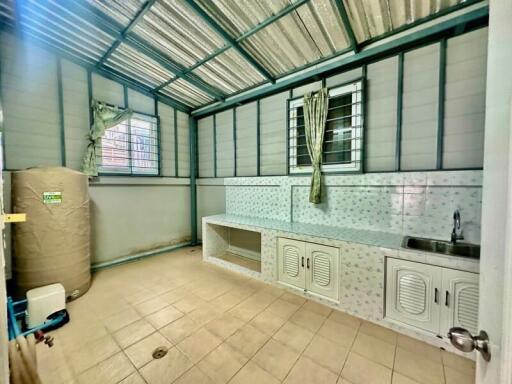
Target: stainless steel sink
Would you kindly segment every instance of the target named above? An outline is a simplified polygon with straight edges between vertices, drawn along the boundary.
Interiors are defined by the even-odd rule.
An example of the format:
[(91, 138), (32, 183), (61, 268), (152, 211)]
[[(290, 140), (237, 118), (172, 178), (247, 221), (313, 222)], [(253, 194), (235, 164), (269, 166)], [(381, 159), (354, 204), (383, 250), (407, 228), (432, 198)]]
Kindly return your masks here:
[(480, 245), (465, 243), (453, 243), (446, 241), (430, 239), (405, 236), (402, 243), (402, 248), (438, 253), (455, 256), (473, 258), (479, 259), (480, 255)]

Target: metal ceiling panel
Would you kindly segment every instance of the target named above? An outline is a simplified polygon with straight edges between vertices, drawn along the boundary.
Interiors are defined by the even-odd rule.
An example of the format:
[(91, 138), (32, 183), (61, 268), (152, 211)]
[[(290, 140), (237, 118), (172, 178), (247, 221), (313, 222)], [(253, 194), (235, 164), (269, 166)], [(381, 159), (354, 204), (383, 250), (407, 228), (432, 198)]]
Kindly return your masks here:
[(319, 60), (347, 48), (349, 44), (338, 10), (333, 0), (311, 0), (283, 18), (268, 26), (243, 41), (242, 45), (276, 76), (280, 76), (294, 69)]
[(13, 2), (13, 0), (4, 0), (0, 1), (0, 19), (4, 19), (6, 22), (7, 20), (10, 22), (14, 21)]
[(260, 0), (256, 1), (252, 0), (197, 0), (197, 3), (227, 32), (234, 38), (236, 38), (265, 20), (271, 17), (291, 3), (295, 1), (285, 0)]
[(237, 52), (232, 47), (225, 52), (207, 62), (192, 72), (208, 83), (220, 89), (228, 94), (236, 92), (263, 82), (266, 79), (257, 71)]
[(191, 107), (196, 107), (207, 104), (213, 101), (213, 98), (212, 98), (204, 92), (195, 87), (182, 79), (179, 79), (160, 90), (162, 93)]
[(451, 7), (465, 2), (467, 0), (426, 0), (422, 1), (414, 0), (343, 0), (353, 29), (359, 43), (381, 36), (396, 29), (416, 22), (426, 17), (434, 15), (439, 12)]
[(31, 34), (36, 35), (48, 40), (49, 44), (63, 46), (68, 50), (70, 54), (84, 56), (94, 62), (98, 60), (113, 42), (112, 38), (94, 25), (82, 19), (71, 13), (60, 5), (58, 1), (48, 1), (42, 2), (35, 0), (21, 2), (20, 12), (21, 16), (20, 22), (22, 27)]
[(138, 24), (133, 28), (133, 33), (144, 39), (157, 48), (184, 66), (189, 67), (225, 45), (221, 37), (216, 34), (200, 17), (181, 1), (175, 0), (161, 0), (153, 5), (150, 10)]
[(148, 86), (155, 89), (157, 86), (174, 77), (174, 74), (159, 64), (155, 61), (144, 55), (127, 45), (122, 43), (114, 52), (107, 61), (105, 65), (114, 69)]
[(99, 10), (118, 22), (125, 27), (129, 24), (129, 23), (135, 16), (139, 10), (144, 4), (146, 0), (87, 0), (87, 2), (95, 7)]

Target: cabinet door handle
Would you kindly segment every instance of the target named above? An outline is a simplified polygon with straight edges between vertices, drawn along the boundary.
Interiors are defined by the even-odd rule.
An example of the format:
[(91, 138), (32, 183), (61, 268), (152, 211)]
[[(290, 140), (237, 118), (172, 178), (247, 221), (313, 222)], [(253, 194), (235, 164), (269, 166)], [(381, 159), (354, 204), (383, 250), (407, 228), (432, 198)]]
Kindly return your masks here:
[(301, 265), (303, 269), (304, 267), (304, 257), (302, 257), (301, 260)]
[(307, 269), (311, 268), (310, 267), (310, 260), (308, 257), (307, 262)]
[(439, 296), (439, 292), (438, 288), (435, 288), (434, 302), (437, 303), (438, 303)]
[(449, 306), (449, 300), (450, 302), (449, 296), (450, 298), (449, 293), (449, 291), (446, 291), (445, 294), (445, 306)]

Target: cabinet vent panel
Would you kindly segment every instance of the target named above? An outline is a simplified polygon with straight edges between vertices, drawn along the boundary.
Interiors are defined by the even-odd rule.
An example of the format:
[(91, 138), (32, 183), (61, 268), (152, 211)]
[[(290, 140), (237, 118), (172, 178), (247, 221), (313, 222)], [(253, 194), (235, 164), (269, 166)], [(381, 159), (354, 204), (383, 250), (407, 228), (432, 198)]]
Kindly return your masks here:
[(478, 332), (478, 304), (479, 292), (477, 287), (472, 286), (461, 289), (458, 293), (456, 312), (457, 318), (459, 325), (467, 329), (474, 334)]
[(403, 311), (412, 315), (418, 315), (424, 313), (426, 309), (426, 296), (427, 294), (426, 285), (423, 279), (419, 276), (412, 274), (404, 275), (399, 278), (398, 301)]
[(283, 267), (284, 271), (283, 272), (287, 275), (291, 277), (297, 277), (299, 273), (299, 260), (300, 258), (299, 253), (296, 248), (287, 246), (284, 250), (283, 261)]
[(314, 282), (320, 286), (324, 287), (329, 286), (331, 280), (330, 275), (331, 269), (330, 260), (329, 256), (317, 253), (313, 256), (312, 269), (312, 277)]

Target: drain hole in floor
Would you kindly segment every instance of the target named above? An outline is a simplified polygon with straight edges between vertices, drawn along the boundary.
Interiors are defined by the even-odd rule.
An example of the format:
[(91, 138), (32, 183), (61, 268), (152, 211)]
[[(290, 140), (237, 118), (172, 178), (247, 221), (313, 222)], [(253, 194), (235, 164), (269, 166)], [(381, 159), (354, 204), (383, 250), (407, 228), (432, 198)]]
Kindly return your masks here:
[(162, 347), (158, 347), (153, 351), (152, 356), (155, 359), (160, 359), (164, 357), (167, 353), (168, 352), (168, 348), (166, 347), (160, 346)]

